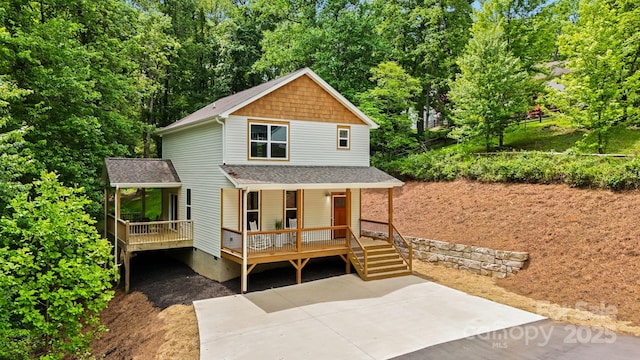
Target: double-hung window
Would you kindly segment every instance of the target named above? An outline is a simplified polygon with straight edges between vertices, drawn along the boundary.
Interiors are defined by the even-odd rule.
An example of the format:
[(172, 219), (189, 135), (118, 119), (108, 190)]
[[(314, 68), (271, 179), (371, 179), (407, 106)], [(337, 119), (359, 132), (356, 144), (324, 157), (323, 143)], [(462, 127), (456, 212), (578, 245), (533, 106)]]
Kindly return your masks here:
[(338, 126), (337, 131), (337, 148), (341, 150), (349, 150), (350, 148), (350, 127), (348, 126)]
[(249, 159), (263, 159), (288, 160), (289, 153), (288, 150), (288, 124), (249, 123), (250, 129), (250, 150)]
[(291, 222), (291, 220), (297, 220), (297, 191), (285, 191), (285, 222), (286, 220), (285, 226), (288, 228), (295, 228)]
[[(249, 192), (247, 198), (247, 207), (246, 211), (247, 215), (247, 219), (246, 230), (260, 230), (260, 203), (259, 205), (260, 197), (260, 192)], [(254, 224), (256, 229), (251, 229), (251, 225), (252, 221)]]

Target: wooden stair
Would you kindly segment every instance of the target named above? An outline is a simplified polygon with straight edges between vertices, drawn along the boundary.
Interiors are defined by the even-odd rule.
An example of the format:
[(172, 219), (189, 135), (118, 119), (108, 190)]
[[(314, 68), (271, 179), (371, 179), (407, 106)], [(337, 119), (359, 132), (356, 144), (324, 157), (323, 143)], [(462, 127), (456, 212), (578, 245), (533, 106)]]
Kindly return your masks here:
[[(351, 262), (358, 273), (363, 280), (371, 280), (410, 275), (411, 271), (409, 266), (404, 260), (400, 254), (392, 244), (379, 244), (366, 246), (367, 260), (367, 272), (362, 264), (364, 256), (363, 251), (360, 250), (350, 254)], [(357, 258), (361, 259), (359, 262)]]

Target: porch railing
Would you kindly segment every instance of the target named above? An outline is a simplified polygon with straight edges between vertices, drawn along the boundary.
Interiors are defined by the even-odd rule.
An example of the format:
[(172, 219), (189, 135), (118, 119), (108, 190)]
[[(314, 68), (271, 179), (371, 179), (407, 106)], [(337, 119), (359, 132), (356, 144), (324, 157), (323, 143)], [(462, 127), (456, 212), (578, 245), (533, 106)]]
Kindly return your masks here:
[(350, 258), (355, 262), (356, 269), (359, 273), (362, 272), (360, 275), (366, 279), (368, 276), (368, 253), (366, 248), (361, 242), (358, 237), (354, 235), (351, 229), (349, 227), (348, 232), (348, 249)]
[[(315, 249), (323, 249), (341, 247), (345, 247), (346, 242), (345, 238), (349, 228), (345, 226), (332, 226), (328, 227), (293, 229), (289, 229), (265, 231), (255, 231), (247, 233), (247, 250), (248, 254), (287, 252), (297, 252)], [(243, 248), (242, 235), (240, 231), (224, 228), (222, 230), (222, 242), (223, 248), (234, 252), (241, 253)]]
[[(362, 219), (360, 224), (361, 236), (367, 236), (373, 238), (385, 240), (389, 241), (389, 224), (386, 222), (378, 221), (374, 220)], [(392, 223), (392, 239), (391, 244), (396, 248), (412, 271), (413, 248), (411, 243), (407, 241), (405, 237), (396, 228)]]
[(152, 221), (146, 222), (131, 222), (120, 219), (116, 220), (113, 215), (108, 215), (107, 220), (108, 232), (114, 236), (115, 230), (114, 224), (117, 224), (118, 234), (118, 238), (127, 244), (135, 245), (136, 244), (149, 244), (182, 241), (193, 241), (193, 220), (187, 220)]

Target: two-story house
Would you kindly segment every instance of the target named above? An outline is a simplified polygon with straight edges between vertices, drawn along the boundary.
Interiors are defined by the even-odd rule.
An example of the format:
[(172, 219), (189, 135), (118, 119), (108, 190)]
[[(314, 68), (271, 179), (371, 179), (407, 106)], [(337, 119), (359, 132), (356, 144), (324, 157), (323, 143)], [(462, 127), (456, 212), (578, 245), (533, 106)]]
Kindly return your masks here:
[[(114, 243), (124, 250), (126, 268), (131, 252), (157, 248), (183, 248), (179, 256), (197, 272), (221, 282), (241, 275), (243, 292), (247, 290), (247, 275), (260, 263), (288, 262), (296, 268), (299, 283), (302, 269), (310, 258), (342, 256), (348, 273), (351, 263), (364, 279), (407, 274), (410, 268), (410, 255), (397, 252), (392, 241), (376, 242), (361, 237), (366, 227), (385, 238), (390, 232), (397, 241), (404, 240), (393, 226), (392, 188), (402, 186), (402, 182), (369, 165), (369, 131), (378, 127), (375, 123), (310, 69), (306, 68), (218, 100), (158, 131), (162, 139), (162, 159), (105, 159), (105, 176), (110, 188), (115, 188), (117, 198), (122, 187), (154, 187), (163, 189), (162, 220), (154, 222), (128, 222), (120, 217), (117, 201), (113, 211), (104, 212), (113, 238), (127, 237)], [(361, 189), (388, 189), (389, 214), (387, 223), (361, 220)], [(156, 246), (132, 247), (131, 229), (140, 242), (153, 231), (157, 233)], [(175, 234), (174, 246), (160, 234)], [(118, 227), (125, 235), (113, 234)]]

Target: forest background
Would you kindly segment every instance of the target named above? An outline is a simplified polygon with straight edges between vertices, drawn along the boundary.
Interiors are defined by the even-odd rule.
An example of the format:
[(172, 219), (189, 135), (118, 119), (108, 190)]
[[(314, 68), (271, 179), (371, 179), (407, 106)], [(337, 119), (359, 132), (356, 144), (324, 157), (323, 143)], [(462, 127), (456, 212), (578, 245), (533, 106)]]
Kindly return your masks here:
[[(14, 345), (6, 355), (60, 354), (82, 351), (92, 333), (82, 330), (108, 301), (107, 285), (115, 274), (90, 272), (77, 262), (74, 274), (66, 260), (92, 256), (95, 266), (107, 261), (109, 247), (95, 240), (96, 232), (90, 229), (101, 212), (103, 159), (107, 157), (159, 157), (162, 145), (154, 131), (216, 100), (304, 67), (309, 67), (381, 125), (371, 136), (372, 164), (401, 177), (425, 180), (448, 180), (462, 177), (486, 181), (568, 182), (572, 185), (625, 189), (639, 188), (640, 161), (633, 157), (624, 161), (576, 157), (583, 153), (606, 153), (612, 135), (620, 128), (637, 130), (640, 101), (640, 6), (635, 0), (491, 0), (475, 3), (468, 0), (95, 0), (0, 0), (0, 198), (2, 274), (0, 305), (0, 339)], [(507, 154), (514, 150), (505, 139), (535, 105), (545, 111), (558, 110), (557, 117), (581, 135), (563, 150), (564, 157), (535, 152)], [(69, 293), (54, 295), (62, 287), (60, 274), (87, 282), (87, 290), (67, 286)], [(555, 68), (563, 69), (562, 92), (547, 86)], [(79, 233), (65, 233), (65, 223), (75, 223)], [(427, 129), (430, 117), (440, 125), (439, 130)], [(76, 250), (43, 252), (61, 246)], [(30, 289), (21, 289), (15, 284), (32, 284)], [(79, 324), (63, 321), (80, 317)], [(48, 270), (55, 276), (42, 280)]]

